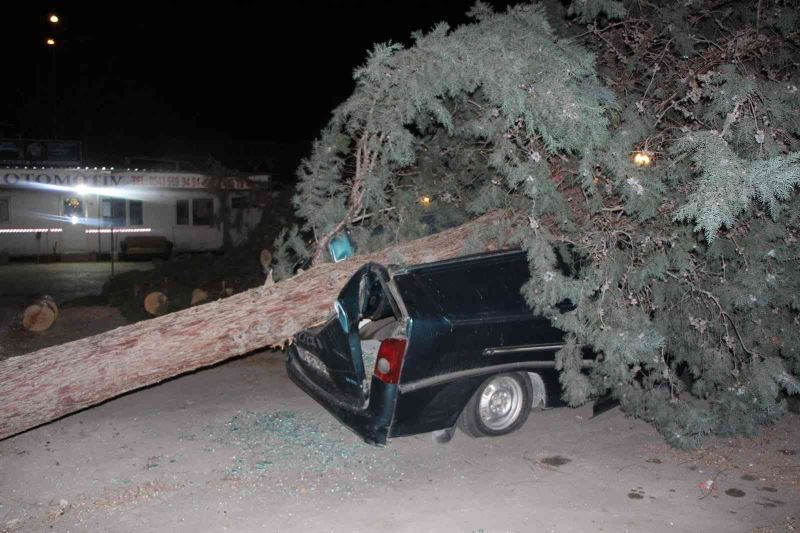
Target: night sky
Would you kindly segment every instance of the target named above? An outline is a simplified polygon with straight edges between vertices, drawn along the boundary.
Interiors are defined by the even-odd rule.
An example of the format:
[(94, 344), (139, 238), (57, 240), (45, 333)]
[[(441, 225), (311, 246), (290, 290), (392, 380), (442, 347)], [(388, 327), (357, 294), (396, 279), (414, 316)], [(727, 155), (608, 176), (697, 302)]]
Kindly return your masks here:
[[(331, 110), (353, 92), (352, 70), (365, 61), (366, 51), (376, 42), (392, 40), (408, 44), (410, 33), (446, 19), (452, 26), (463, 22), (473, 0), (361, 2), (295, 2), (278, 7), (268, 2), (221, 2), (207, 6), (185, 2), (48, 2), (4, 3), (2, 114), (0, 122), (3, 137), (62, 138), (84, 140), (84, 154), (164, 154), (171, 151), (214, 151), (217, 158), (238, 141), (272, 141), (307, 146), (327, 120)], [(58, 13), (62, 22), (55, 27), (47, 22), (48, 13)], [(59, 41), (55, 51), (44, 44), (48, 35)]]

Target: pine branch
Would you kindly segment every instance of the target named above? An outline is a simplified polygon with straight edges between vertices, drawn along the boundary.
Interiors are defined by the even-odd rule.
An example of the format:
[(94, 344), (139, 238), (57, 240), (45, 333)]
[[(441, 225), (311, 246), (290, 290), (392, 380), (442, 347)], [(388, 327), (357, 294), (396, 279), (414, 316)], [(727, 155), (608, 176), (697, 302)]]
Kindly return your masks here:
[(668, 276), (680, 282), (688, 284), (692, 290), (702, 294), (714, 302), (719, 312), (720, 316), (730, 322), (738, 339), (743, 351), (752, 357), (761, 357), (747, 348), (739, 332), (737, 325), (729, 314), (725, 311), (717, 297), (708, 291), (702, 289), (690, 280), (686, 278), (681, 278), (671, 272), (665, 272)]

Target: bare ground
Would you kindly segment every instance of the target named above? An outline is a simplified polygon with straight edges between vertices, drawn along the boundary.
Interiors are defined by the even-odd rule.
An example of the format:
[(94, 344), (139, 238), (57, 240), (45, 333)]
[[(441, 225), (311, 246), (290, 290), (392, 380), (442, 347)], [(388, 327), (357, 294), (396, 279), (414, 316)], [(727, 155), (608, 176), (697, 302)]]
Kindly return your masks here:
[(590, 408), (535, 411), (521, 431), (500, 439), (470, 439), (459, 432), (449, 445), (435, 445), (427, 435), (396, 439), (383, 449), (365, 445), (286, 379), (282, 355), (265, 352), (136, 392), (0, 442), (0, 531), (105, 531), (387, 531), (724, 532), (780, 532), (800, 529), (800, 416), (790, 415), (755, 439), (716, 440), (702, 450), (686, 454), (668, 448), (651, 426), (625, 417), (616, 409), (592, 420)]
[[(101, 295), (103, 284), (110, 278), (111, 266), (109, 262), (77, 262), (73, 263), (19, 263), (0, 265), (0, 359), (23, 354), (49, 346), (61, 344), (110, 330), (129, 323), (116, 308), (98, 305), (82, 306), (63, 306), (71, 300)], [(21, 327), (22, 311), (42, 295), (48, 295), (54, 298), (60, 307), (58, 318), (49, 330), (42, 332), (30, 332)], [(116, 262), (113, 269), (117, 273), (152, 269), (153, 264), (149, 262)]]
[(24, 329), (21, 324), (21, 311), (11, 310), (7, 312), (9, 317), (4, 324), (0, 322), (0, 359), (14, 356), (38, 350), (50, 346), (61, 344), (100, 333), (129, 323), (116, 308), (105, 306), (88, 306), (84, 307), (65, 307), (60, 309), (58, 318), (48, 330), (41, 332), (34, 332)]

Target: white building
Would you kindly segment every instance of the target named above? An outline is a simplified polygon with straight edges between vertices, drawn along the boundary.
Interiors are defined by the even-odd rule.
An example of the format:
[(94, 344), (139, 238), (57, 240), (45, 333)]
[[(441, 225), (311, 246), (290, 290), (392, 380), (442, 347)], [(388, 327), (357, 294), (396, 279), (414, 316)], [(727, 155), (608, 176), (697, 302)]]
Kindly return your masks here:
[[(211, 251), (222, 248), (226, 230), (234, 244), (246, 238), (248, 231), (260, 221), (261, 211), (254, 203), (254, 192), (248, 179), (238, 178), (218, 178), (194, 173), (117, 171), (48, 168), (44, 169), (0, 168), (0, 254), (13, 256), (48, 256), (80, 258), (109, 253), (112, 245), (112, 231), (115, 252), (119, 252), (121, 243), (129, 235), (145, 235), (165, 238), (172, 243), (174, 252)], [(223, 198), (228, 206), (219, 205)]]

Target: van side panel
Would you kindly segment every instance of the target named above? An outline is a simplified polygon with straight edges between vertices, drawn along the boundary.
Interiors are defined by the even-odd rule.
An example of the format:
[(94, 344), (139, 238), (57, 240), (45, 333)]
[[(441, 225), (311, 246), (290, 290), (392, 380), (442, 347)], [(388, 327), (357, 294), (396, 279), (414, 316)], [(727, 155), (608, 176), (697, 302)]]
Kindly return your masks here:
[(487, 356), (483, 350), (490, 348), (531, 345), (554, 345), (558, 347), (563, 340), (563, 332), (551, 325), (549, 320), (533, 314), (521, 295), (521, 287), (529, 278), (528, 266), (524, 254), (517, 252), (472, 262), (443, 263), (427, 268), (418, 268), (407, 274), (394, 276), (393, 281), (412, 319), (412, 325), (409, 331), (409, 344), (400, 381), (400, 385), (429, 377), (461, 370), (522, 361), (553, 361), (552, 351), (513, 352)]
[[(409, 344), (400, 381), (400, 391), (391, 435), (409, 434), (451, 427), (473, 393), (489, 375), (513, 369), (532, 369), (542, 375), (551, 403), (559, 404), (560, 386), (553, 355), (563, 342), (563, 332), (551, 325), (549, 320), (533, 314), (521, 293), (521, 287), (529, 278), (528, 264), (523, 252), (510, 252), (492, 257), (424, 265), (395, 276), (393, 281), (412, 319), (409, 335)], [(531, 346), (530, 350), (510, 350), (489, 354), (487, 348)]]
[(454, 426), (464, 406), (486, 377), (480, 376), (456, 381), (422, 389), (400, 395), (396, 404), (394, 421), (390, 430), (390, 436), (402, 436), (433, 431)]

